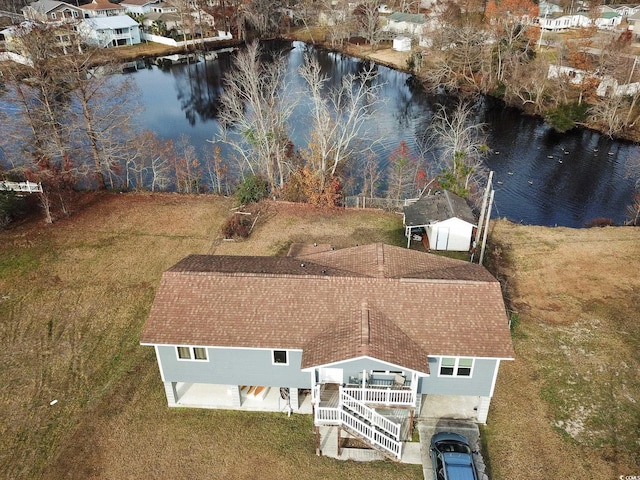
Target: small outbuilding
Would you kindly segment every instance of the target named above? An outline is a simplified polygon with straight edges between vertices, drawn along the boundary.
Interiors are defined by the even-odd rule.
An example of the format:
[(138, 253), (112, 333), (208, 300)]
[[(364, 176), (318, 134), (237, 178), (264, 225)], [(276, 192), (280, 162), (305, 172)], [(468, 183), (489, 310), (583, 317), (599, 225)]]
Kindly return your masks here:
[(471, 208), (463, 198), (445, 190), (421, 198), (411, 205), (404, 207), (403, 223), (405, 228), (405, 234), (408, 239), (407, 248), (409, 248), (412, 238), (422, 241), (427, 250), (469, 251), (472, 246), (472, 239), (477, 226), (477, 220)]
[(408, 37), (402, 36), (400, 36), (393, 39), (393, 50), (403, 52), (412, 50), (411, 49), (411, 39)]

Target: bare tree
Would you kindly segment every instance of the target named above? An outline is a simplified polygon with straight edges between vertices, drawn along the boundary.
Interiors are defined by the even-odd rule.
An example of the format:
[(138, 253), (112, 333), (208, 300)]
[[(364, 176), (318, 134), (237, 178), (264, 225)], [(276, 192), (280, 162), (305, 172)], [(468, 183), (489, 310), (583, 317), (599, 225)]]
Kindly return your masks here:
[(366, 197), (373, 198), (377, 195), (383, 175), (380, 166), (378, 158), (373, 152), (369, 152), (369, 153), (361, 157), (359, 170), (362, 175), (362, 182), (361, 195)]
[(283, 58), (279, 57), (267, 62), (261, 59), (262, 52), (255, 41), (236, 56), (233, 69), (225, 77), (225, 89), (220, 99), (221, 107), (219, 118), (219, 134), (216, 140), (227, 143), (243, 161), (244, 165), (254, 174), (264, 175), (272, 189), (282, 187), (289, 171), (287, 163), (287, 149), (289, 148), (288, 121), (294, 106), (293, 96), (281, 94), (286, 70)]
[(467, 198), (472, 186), (484, 172), (483, 165), (483, 160), (487, 152), (486, 137), (484, 130), (485, 124), (476, 121), (474, 110), (472, 104), (461, 102), (450, 112), (442, 104), (432, 119), (430, 140), (431, 144), (437, 151), (440, 174), (440, 184), (445, 188), (463, 197)]
[(271, 37), (278, 33), (281, 22), (283, 18), (284, 4), (283, 0), (249, 0), (244, 6), (244, 11), (248, 22), (257, 32), (262, 37)]
[(312, 104), (313, 124), (307, 159), (316, 171), (332, 176), (336, 174), (337, 169), (352, 158), (358, 137), (366, 137), (367, 122), (374, 116), (379, 100), (379, 93), (381, 86), (377, 81), (377, 71), (373, 63), (364, 68), (359, 75), (345, 75), (340, 85), (326, 94), (322, 91), (328, 78), (322, 74), (318, 60), (307, 57), (299, 73), (304, 78)]
[(359, 35), (363, 36), (371, 46), (372, 50), (376, 50), (377, 46), (380, 41), (382, 30), (380, 22), (379, 8), (381, 3), (380, 0), (363, 0), (356, 8), (353, 13), (353, 17), (355, 26)]
[(418, 161), (403, 140), (398, 147), (391, 153), (387, 176), (388, 189), (387, 192), (387, 197), (397, 200), (411, 196), (416, 192), (416, 176), (418, 169)]
[(59, 61), (64, 62), (73, 101), (73, 136), (77, 141), (78, 148), (82, 157), (89, 157), (93, 159), (93, 167), (88, 169), (100, 188), (119, 186), (116, 179), (120, 175), (127, 156), (127, 138), (134, 136), (133, 118), (139, 110), (139, 105), (135, 100), (135, 88), (133, 83), (125, 77), (115, 77), (111, 75), (116, 68), (107, 64), (97, 68), (91, 68), (98, 51), (93, 48), (85, 48), (82, 53), (78, 52), (67, 55)]

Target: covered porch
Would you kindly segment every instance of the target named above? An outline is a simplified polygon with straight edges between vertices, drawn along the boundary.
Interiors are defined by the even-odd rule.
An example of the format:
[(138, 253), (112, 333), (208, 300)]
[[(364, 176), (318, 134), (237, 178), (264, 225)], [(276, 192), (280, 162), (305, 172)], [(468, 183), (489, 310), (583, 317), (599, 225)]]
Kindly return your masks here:
[(411, 372), (407, 375), (403, 372), (369, 370), (365, 369), (357, 374), (348, 376), (345, 382), (339, 382), (342, 376), (332, 369), (320, 369), (318, 379), (312, 389), (312, 403), (320, 407), (338, 407), (338, 400), (342, 392), (366, 404), (373, 406), (379, 406), (409, 408), (419, 407), (417, 391), (418, 383), (418, 372)]
[(290, 388), (283, 390), (278, 387), (225, 385), (215, 384), (175, 382), (164, 385), (167, 392), (167, 398), (173, 398), (174, 402), (169, 402), (169, 406), (219, 409), (228, 409), (248, 411), (262, 411), (312, 414), (311, 393), (307, 390)]

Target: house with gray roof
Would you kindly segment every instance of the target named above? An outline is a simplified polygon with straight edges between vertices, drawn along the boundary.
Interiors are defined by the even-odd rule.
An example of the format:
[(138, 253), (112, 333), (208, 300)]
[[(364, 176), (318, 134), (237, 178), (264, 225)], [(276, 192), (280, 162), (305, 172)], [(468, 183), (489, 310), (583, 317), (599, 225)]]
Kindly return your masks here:
[(472, 241), (477, 225), (477, 220), (471, 208), (463, 198), (451, 192), (446, 190), (422, 197), (415, 202), (403, 208), (403, 222), (409, 246), (412, 238), (419, 238), (428, 250), (459, 251), (469, 251), (472, 246)]
[(400, 458), (404, 439), (412, 426), (415, 413), (429, 417), (438, 402), (453, 410), (449, 415), (485, 423), (501, 361), (514, 359), (509, 327), (499, 282), (482, 266), (388, 245), (375, 244), (335, 250), (327, 246), (292, 248), (288, 257), (190, 255), (167, 270), (163, 275), (141, 337), (141, 345), (153, 346), (169, 406), (275, 411), (313, 414), (315, 425), (336, 425), (392, 458)]
[(424, 14), (414, 14), (399, 12), (395, 12), (387, 17), (387, 25), (383, 26), (383, 30), (394, 34), (407, 35), (414, 37), (419, 37), (423, 32), (423, 28), (427, 19)]
[(81, 9), (67, 3), (55, 0), (38, 0), (22, 8), (23, 14), (26, 20), (33, 20), (43, 22), (49, 22), (72, 21), (81, 19), (83, 16)]

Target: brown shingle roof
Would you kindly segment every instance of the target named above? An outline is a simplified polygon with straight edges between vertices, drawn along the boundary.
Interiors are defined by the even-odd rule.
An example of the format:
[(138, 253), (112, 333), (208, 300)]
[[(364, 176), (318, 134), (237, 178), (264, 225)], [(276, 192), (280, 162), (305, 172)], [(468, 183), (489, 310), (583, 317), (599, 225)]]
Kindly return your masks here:
[(104, 10), (117, 9), (121, 10), (125, 8), (118, 4), (112, 3), (108, 0), (94, 0), (90, 3), (78, 7), (84, 10)]
[(358, 347), (375, 357), (399, 364), (398, 356), (415, 366), (420, 355), (455, 355), (502, 358), (513, 358), (510, 335), (499, 283), (481, 266), (391, 246), (376, 244), (308, 255), (301, 259), (287, 257), (189, 256), (164, 273), (141, 339), (144, 344), (193, 345), (235, 347), (304, 349), (305, 364), (332, 362), (339, 357), (350, 358), (358, 352), (353, 342), (353, 325), (365, 303), (372, 316), (371, 327), (372, 343)]
[(363, 302), (359, 310), (354, 310), (350, 316), (345, 316), (330, 326), (303, 347), (302, 368), (328, 364), (358, 357), (367, 356), (425, 373), (429, 373), (427, 353), (396, 325), (377, 310), (369, 308), (367, 303)]

